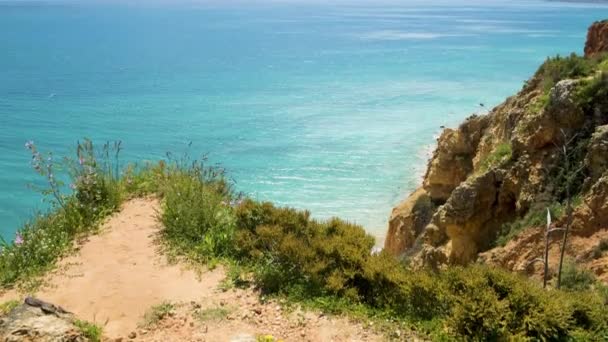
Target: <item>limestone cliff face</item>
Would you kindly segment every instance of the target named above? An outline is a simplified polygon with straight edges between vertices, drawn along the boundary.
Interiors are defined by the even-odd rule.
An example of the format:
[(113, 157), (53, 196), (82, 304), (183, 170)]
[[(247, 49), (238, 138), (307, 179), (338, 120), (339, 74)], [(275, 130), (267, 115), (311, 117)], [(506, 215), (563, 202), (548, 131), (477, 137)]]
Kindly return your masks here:
[(586, 45), (585, 46), (585, 56), (589, 57), (603, 52), (608, 51), (608, 21), (604, 20), (604, 21), (594, 23), (590, 28), (588, 32)]
[[(396, 255), (408, 255), (415, 263), (436, 267), (442, 263), (464, 264), (476, 260), (478, 254), (491, 248), (506, 224), (524, 216), (530, 212), (564, 200), (564, 180), (569, 179), (573, 192), (583, 197), (586, 209), (577, 208), (576, 224), (580, 233), (587, 230), (589, 234), (608, 227), (607, 185), (601, 185), (606, 182), (608, 162), (608, 127), (608, 101), (600, 99), (608, 93), (601, 90), (608, 84), (596, 63), (571, 56), (569, 62), (593, 65), (594, 69), (583, 75), (566, 74), (555, 77), (550, 60), (531, 78), (520, 92), (492, 110), (486, 115), (470, 117), (456, 129), (445, 129), (440, 137), (421, 186), (402, 203), (394, 209), (390, 219), (385, 249)], [(607, 49), (604, 22), (591, 27), (589, 35), (593, 41), (586, 43), (592, 56)], [(564, 170), (565, 159), (561, 152), (564, 145), (568, 146), (570, 173), (577, 176), (570, 178)], [(580, 169), (573, 172), (575, 165)]]

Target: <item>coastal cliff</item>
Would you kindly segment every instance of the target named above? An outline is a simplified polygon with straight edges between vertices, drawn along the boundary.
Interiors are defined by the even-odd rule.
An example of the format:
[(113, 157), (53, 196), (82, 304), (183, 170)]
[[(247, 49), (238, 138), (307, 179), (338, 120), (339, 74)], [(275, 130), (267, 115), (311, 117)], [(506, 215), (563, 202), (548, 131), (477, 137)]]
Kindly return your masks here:
[[(465, 264), (475, 261), (483, 251), (481, 260), (503, 265), (510, 269), (523, 268), (524, 261), (506, 262), (514, 257), (504, 250), (508, 246), (529, 260), (537, 255), (544, 231), (542, 220), (531, 220), (535, 217), (546, 217), (546, 209), (551, 207), (559, 224), (564, 224), (563, 206), (568, 197), (575, 200), (572, 229), (574, 237), (590, 238), (602, 234), (608, 227), (608, 63), (605, 57), (608, 50), (608, 21), (594, 23), (589, 30), (584, 57), (575, 56), (549, 58), (519, 92), (484, 115), (472, 115), (456, 129), (445, 129), (438, 139), (437, 146), (429, 163), (422, 185), (394, 209), (390, 218), (385, 250), (395, 255), (408, 257), (415, 265), (438, 267), (444, 264)], [(521, 235), (534, 231), (535, 244), (529, 244), (525, 252), (513, 246)], [(578, 256), (587, 251), (568, 250), (568, 254)]]

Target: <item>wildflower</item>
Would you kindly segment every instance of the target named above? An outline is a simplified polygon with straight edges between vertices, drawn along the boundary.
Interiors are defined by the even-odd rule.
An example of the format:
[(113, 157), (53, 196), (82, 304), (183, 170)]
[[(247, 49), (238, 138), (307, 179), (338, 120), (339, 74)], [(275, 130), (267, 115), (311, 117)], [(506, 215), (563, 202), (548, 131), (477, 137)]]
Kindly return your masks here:
[(25, 143), (25, 147), (28, 149), (32, 149), (32, 148), (34, 144), (34, 142), (30, 140)]
[(70, 187), (72, 190), (76, 190), (77, 188), (76, 184), (72, 183), (71, 182)]
[(16, 236), (14, 242), (15, 245), (19, 246), (23, 244), (24, 242), (23, 236), (18, 232), (17, 231)]
[(79, 164), (82, 166), (84, 163), (84, 159), (83, 158), (79, 158)]

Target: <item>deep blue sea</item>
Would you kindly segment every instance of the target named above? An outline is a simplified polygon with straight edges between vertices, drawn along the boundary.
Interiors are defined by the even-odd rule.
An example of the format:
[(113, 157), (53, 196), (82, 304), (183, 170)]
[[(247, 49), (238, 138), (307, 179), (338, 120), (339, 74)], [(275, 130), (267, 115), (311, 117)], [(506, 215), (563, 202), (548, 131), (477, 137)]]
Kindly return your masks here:
[(547, 56), (582, 51), (587, 27), (595, 20), (608, 18), (608, 6), (534, 1), (437, 2), (432, 0), (393, 4), (374, 1), (312, 3), (308, 2), (165, 2), (139, 1), (124, 3), (0, 1), (0, 234), (10, 239), (20, 224), (43, 206), (40, 195), (27, 187), (38, 179), (29, 164), (30, 156), (23, 143), (31, 139), (42, 149), (61, 155), (72, 153), (77, 140), (88, 137), (100, 143), (107, 140), (122, 140), (124, 160), (158, 160), (168, 151), (183, 153), (191, 141), (190, 154), (208, 153), (212, 162), (225, 166), (236, 181), (238, 189), (259, 199), (310, 210), (317, 217), (339, 216), (361, 224), (382, 240), (391, 208), (419, 184), (430, 151), (441, 126), (456, 126), (464, 117), (481, 110), (478, 104), (494, 105), (516, 92)]

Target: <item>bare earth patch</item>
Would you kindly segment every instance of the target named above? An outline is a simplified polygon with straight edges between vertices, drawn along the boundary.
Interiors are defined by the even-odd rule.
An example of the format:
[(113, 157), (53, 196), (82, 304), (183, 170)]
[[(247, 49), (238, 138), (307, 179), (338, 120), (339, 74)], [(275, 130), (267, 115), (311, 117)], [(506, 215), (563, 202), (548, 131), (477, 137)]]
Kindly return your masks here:
[[(366, 330), (361, 325), (342, 318), (327, 317), (318, 313), (295, 311), (287, 313), (276, 303), (260, 303), (258, 295), (251, 289), (222, 291), (217, 288), (226, 275), (221, 267), (200, 274), (181, 265), (169, 264), (164, 256), (159, 254), (155, 239), (160, 227), (156, 219), (159, 203), (156, 199), (134, 199), (125, 203), (121, 211), (110, 218), (103, 226), (100, 234), (90, 237), (75, 255), (62, 260), (57, 270), (50, 275), (43, 286), (35, 295), (40, 298), (63, 307), (72, 312), (79, 318), (102, 325), (106, 337), (153, 341), (248, 341), (260, 334), (268, 334), (290, 341), (372, 341), (381, 340), (380, 336)], [(172, 309), (157, 321), (145, 324), (144, 315), (160, 303), (172, 303)], [(22, 299), (23, 295), (13, 291), (0, 296), (0, 302), (12, 299)]]
[[(541, 279), (543, 269), (540, 263), (529, 266), (530, 261), (543, 256), (544, 248), (544, 233), (545, 227), (531, 227), (524, 230), (504, 246), (495, 248), (480, 254), (480, 259), (486, 263), (498, 265), (512, 271), (523, 272)], [(578, 264), (592, 271), (600, 281), (608, 284), (608, 251), (603, 251), (593, 258), (592, 253), (602, 240), (608, 240), (608, 230), (602, 229), (588, 236), (583, 236), (574, 232), (570, 235), (566, 251), (567, 257), (576, 260)], [(550, 269), (554, 275), (558, 267), (561, 239), (560, 234), (556, 234), (551, 241), (549, 252)]]

